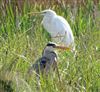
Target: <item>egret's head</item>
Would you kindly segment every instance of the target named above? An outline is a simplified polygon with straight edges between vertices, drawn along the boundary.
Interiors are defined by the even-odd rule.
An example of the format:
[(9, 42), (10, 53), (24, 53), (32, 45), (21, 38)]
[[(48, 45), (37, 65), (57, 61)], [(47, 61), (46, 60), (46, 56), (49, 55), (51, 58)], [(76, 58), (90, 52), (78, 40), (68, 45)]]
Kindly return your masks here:
[(43, 16), (52, 16), (56, 15), (55, 11), (48, 9), (46, 10), (44, 10), (40, 12)]

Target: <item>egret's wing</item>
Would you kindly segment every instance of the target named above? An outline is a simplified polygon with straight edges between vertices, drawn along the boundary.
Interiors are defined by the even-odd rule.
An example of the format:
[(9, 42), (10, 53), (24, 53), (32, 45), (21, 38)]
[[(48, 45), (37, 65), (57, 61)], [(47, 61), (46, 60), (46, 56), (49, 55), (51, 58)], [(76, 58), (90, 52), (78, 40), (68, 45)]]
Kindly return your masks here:
[(59, 16), (55, 17), (55, 19), (53, 20), (53, 24), (55, 27), (56, 28), (58, 29), (56, 31), (64, 32), (67, 31), (71, 31), (70, 25), (68, 23), (63, 17)]
[(64, 35), (65, 33), (65, 38), (61, 41), (63, 42), (68, 46), (74, 43), (74, 37), (71, 29), (69, 24), (68, 23), (63, 17), (59, 16), (55, 17), (55, 19), (53, 21), (53, 28), (57, 28), (53, 31), (59, 32), (59, 34)]

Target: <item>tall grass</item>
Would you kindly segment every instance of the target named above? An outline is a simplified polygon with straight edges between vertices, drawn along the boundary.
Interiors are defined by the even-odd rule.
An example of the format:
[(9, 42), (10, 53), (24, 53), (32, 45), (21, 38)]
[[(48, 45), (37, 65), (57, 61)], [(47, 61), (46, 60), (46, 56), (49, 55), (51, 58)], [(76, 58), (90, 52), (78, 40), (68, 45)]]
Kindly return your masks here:
[[(48, 34), (43, 28), (41, 25), (41, 20), (42, 20), (41, 16), (28, 16), (27, 14), (32, 11), (40, 11), (44, 9), (43, 6), (39, 6), (36, 4), (30, 7), (25, 4), (23, 9), (23, 13), (19, 14), (17, 8), (16, 11), (16, 17), (15, 17), (11, 6), (6, 7), (6, 16), (2, 15), (0, 17), (0, 80), (7, 81), (11, 81), (11, 86), (13, 90), (13, 92), (61, 92), (99, 92), (100, 90), (100, 55), (99, 57), (100, 51), (100, 29), (98, 29), (98, 24), (96, 24), (97, 19), (93, 17), (93, 5), (92, 1), (88, 0), (89, 1), (86, 7), (76, 7), (76, 14), (73, 14), (71, 7), (61, 7), (57, 6), (52, 7), (58, 14), (64, 16), (66, 19), (70, 24), (75, 37), (75, 39), (77, 54), (76, 58), (73, 57), (72, 53), (68, 52), (59, 52), (58, 55), (59, 56), (58, 63), (59, 72), (60, 72), (61, 83), (60, 84), (59, 79), (57, 73), (52, 76), (50, 75), (47, 79), (43, 77), (40, 78), (40, 82), (41, 84), (40, 89), (37, 89), (37, 83), (36, 78), (34, 72), (32, 76), (28, 76), (27, 71), (30, 66), (40, 57), (43, 49), (47, 43), (50, 39)], [(0, 82), (0, 92), (11, 92), (10, 88), (6, 89), (3, 83), (4, 82)], [(8, 90), (6, 91), (3, 90)]]

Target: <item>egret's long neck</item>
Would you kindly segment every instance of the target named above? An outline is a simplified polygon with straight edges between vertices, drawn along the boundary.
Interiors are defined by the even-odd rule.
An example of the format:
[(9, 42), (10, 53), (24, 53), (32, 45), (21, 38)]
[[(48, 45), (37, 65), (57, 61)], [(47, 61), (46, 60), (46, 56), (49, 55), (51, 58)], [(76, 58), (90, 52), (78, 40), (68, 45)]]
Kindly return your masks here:
[(51, 18), (47, 17), (49, 16), (44, 16), (43, 21), (43, 22), (47, 23), (50, 22)]
[(54, 16), (44, 16), (43, 21), (47, 23), (50, 23), (52, 21), (53, 17)]
[(51, 23), (51, 22), (56, 15), (51, 15), (47, 16), (44, 16), (43, 21), (43, 22), (47, 23)]

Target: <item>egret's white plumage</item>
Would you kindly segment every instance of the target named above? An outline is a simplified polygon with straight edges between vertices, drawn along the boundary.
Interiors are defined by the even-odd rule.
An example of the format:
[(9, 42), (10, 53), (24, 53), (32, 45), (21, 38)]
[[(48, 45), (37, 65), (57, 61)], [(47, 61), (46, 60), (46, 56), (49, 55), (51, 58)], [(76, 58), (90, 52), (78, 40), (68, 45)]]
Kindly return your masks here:
[(66, 20), (62, 17), (58, 15), (52, 10), (48, 9), (49, 10), (45, 10), (41, 12), (44, 17), (43, 16), (43, 21), (42, 22), (43, 26), (51, 36), (53, 41), (59, 44), (61, 44), (72, 49), (74, 49), (74, 37), (71, 29), (70, 26)]

